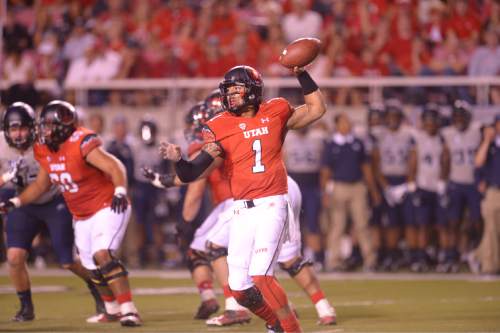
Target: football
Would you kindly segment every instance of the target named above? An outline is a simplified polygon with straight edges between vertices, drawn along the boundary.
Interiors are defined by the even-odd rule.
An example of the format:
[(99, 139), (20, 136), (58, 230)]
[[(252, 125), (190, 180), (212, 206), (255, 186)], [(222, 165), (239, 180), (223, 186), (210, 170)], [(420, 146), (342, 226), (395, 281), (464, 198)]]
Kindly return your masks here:
[(309, 64), (316, 58), (320, 51), (321, 45), (321, 41), (316, 38), (301, 38), (296, 40), (291, 43), (283, 50), (279, 60), (282, 65), (288, 68), (299, 67), (303, 67)]

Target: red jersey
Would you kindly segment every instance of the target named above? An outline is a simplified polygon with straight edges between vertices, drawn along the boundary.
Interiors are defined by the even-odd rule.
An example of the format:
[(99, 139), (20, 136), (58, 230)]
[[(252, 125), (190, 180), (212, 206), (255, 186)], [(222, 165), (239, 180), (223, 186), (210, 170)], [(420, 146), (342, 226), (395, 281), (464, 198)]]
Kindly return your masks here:
[[(215, 169), (208, 175), (207, 180), (209, 184), (210, 188), (213, 205), (216, 206), (223, 201), (227, 199), (232, 198), (232, 195), (229, 181), (227, 177), (224, 173), (223, 165), (216, 169)], [(203, 142), (199, 141), (193, 141), (188, 148), (188, 155), (190, 156), (200, 150), (203, 146)]]
[(230, 182), (231, 190), (234, 199), (254, 199), (287, 193), (287, 175), (282, 156), (282, 146), (287, 130), (286, 123), (294, 110), (284, 98), (277, 98), (261, 104), (259, 110), (253, 118), (240, 117), (226, 111), (216, 116), (207, 122), (207, 127), (204, 132), (205, 142), (217, 142), (222, 148), (225, 161), (224, 168)]
[(112, 198), (114, 194), (114, 186), (110, 179), (100, 170), (92, 166), (85, 161), (85, 157), (94, 149), (102, 145), (101, 141), (95, 133), (88, 129), (80, 127), (59, 147), (58, 152), (53, 152), (45, 145), (37, 143), (34, 147), (34, 155), (39, 164), (49, 175), (51, 182), (59, 186), (68, 207), (75, 219), (76, 220), (89, 218), (100, 210), (111, 205)]

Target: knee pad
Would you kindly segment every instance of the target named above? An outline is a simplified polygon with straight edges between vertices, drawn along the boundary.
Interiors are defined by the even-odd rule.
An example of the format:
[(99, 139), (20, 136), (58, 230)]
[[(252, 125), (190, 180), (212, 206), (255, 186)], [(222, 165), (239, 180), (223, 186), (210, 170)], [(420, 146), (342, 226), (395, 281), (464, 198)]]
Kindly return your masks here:
[(199, 267), (200, 266), (210, 266), (210, 264), (206, 254), (200, 251), (195, 250), (191, 248), (188, 252), (187, 265), (190, 272), (193, 272), (195, 268)]
[(227, 257), (228, 253), (228, 249), (224, 247), (219, 247), (210, 242), (207, 243), (208, 253), (208, 258), (210, 261), (214, 261), (222, 257)]
[(107, 286), (107, 283), (105, 279), (100, 270), (96, 269), (94, 270), (89, 270), (90, 275), (90, 279), (92, 282), (94, 284), (98, 286)]
[(104, 278), (104, 281), (109, 284), (119, 277), (125, 277), (129, 274), (125, 267), (121, 262), (120, 260), (113, 258), (113, 259), (105, 264), (101, 267), (99, 269), (101, 273)]
[(251, 311), (261, 306), (264, 302), (262, 294), (256, 286), (240, 291), (232, 291), (232, 295), (240, 305), (246, 307)]
[(279, 265), (281, 269), (286, 271), (292, 278), (296, 276), (305, 266), (310, 266), (314, 264), (309, 260), (302, 257), (297, 257), (292, 264), (288, 267), (286, 267), (283, 263), (279, 263)]

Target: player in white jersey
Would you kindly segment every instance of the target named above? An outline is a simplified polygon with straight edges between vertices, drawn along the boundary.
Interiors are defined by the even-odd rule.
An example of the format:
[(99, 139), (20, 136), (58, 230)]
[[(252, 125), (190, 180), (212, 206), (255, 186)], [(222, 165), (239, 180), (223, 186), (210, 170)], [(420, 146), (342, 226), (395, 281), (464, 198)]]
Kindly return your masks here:
[[(21, 304), (21, 308), (11, 320), (16, 321), (29, 321), (35, 319), (34, 308), (31, 296), (31, 288), (26, 263), (33, 239), (40, 232), (42, 225), (46, 225), (49, 231), (53, 247), (60, 265), (85, 280), (96, 302), (96, 309), (98, 313), (105, 313), (104, 304), (100, 298), (96, 288), (90, 279), (89, 272), (82, 266), (80, 261), (73, 258), (73, 249), (74, 239), (71, 215), (57, 187), (53, 185), (49, 190), (33, 203), (7, 214), (6, 226), (7, 244), (7, 254), (9, 273)], [(33, 155), (33, 145), (36, 138), (34, 110), (27, 104), (17, 101), (8, 107), (3, 117), (2, 122), (5, 133), (0, 133), (0, 187), (12, 182), (15, 186), (17, 192), (20, 193), (35, 180), (40, 167)]]
[(481, 197), (476, 185), (474, 173), (474, 157), (481, 140), (480, 124), (472, 121), (471, 107), (466, 101), (456, 100), (453, 106), (452, 119), (452, 125), (442, 130), (442, 135), (450, 152), (450, 166), (449, 181), (447, 185), (447, 190), (450, 202), (447, 214), (448, 241), (448, 245), (445, 251), (445, 258), (443, 263), (438, 266), (438, 271), (443, 272), (456, 272), (459, 268), (458, 262), (459, 258), (459, 252), (457, 248), (459, 243), (460, 229), (461, 222), (464, 218), (466, 208), (468, 211), (468, 217), (467, 232), (462, 235), (468, 238), (470, 249), (474, 247), (471, 243), (473, 236), (478, 234), (479, 224), (481, 216), (480, 205)]
[(440, 118), (438, 109), (432, 105), (427, 105), (421, 116), (423, 129), (415, 132), (414, 137), (415, 146), (410, 155), (410, 179), (416, 179), (417, 191), (412, 194), (412, 201), (415, 211), (413, 224), (408, 230), (408, 238), (411, 255), (411, 270), (417, 272), (427, 271), (429, 267), (429, 259), (426, 252), (431, 226), (437, 226), (439, 233), (439, 243), (441, 248), (445, 248), (447, 243), (447, 234), (444, 228), (444, 209), (447, 204), (446, 191), (446, 178), (448, 173), (449, 159), (449, 153), (444, 141), (439, 132)]
[(400, 103), (387, 103), (386, 120), (387, 126), (380, 130), (376, 137), (373, 153), (373, 160), (374, 171), (378, 184), (382, 189), (384, 194), (383, 217), (380, 222), (384, 234), (384, 238), (385, 255), (381, 263), (381, 269), (385, 271), (390, 271), (398, 269), (401, 257), (397, 248), (400, 237), (400, 230), (404, 227), (410, 226), (411, 216), (411, 202), (406, 194), (408, 189), (409, 161), (410, 152), (413, 146), (413, 142), (412, 135), (407, 126), (402, 125), (404, 117), (402, 108)]

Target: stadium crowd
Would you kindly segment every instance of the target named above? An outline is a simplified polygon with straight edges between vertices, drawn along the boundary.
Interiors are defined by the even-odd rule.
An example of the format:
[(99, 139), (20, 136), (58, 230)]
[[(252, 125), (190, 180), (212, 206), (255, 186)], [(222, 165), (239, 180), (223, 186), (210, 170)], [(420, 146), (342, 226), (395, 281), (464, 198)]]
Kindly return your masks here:
[[(318, 37), (324, 42), (321, 54), (310, 70), (316, 77), (448, 75), (493, 76), (500, 72), (500, 48), (498, 44), (500, 11), (498, 2), (493, 0), (351, 0), (347, 1), (321, 0), (275, 0), (233, 1), (218, 0), (198, 1), (180, 0), (160, 1), (92, 0), (68, 1), (46, 0), (9, 0), (3, 28), (3, 66), (2, 76), (9, 86), (31, 82), (35, 79), (56, 79), (70, 84), (87, 81), (133, 78), (219, 77), (236, 64), (245, 63), (258, 69), (265, 77), (291, 75), (277, 62), (281, 51), (292, 40), (302, 37)], [(331, 99), (337, 104), (362, 104), (363, 96), (357, 89), (345, 89), (337, 90)], [(108, 99), (101, 97), (90, 101), (94, 104), (113, 103), (134, 104), (125, 95), (111, 94)], [(500, 104), (500, 94), (496, 88), (490, 93), (493, 104)], [(460, 91), (462, 98), (472, 98), (466, 92)]]

